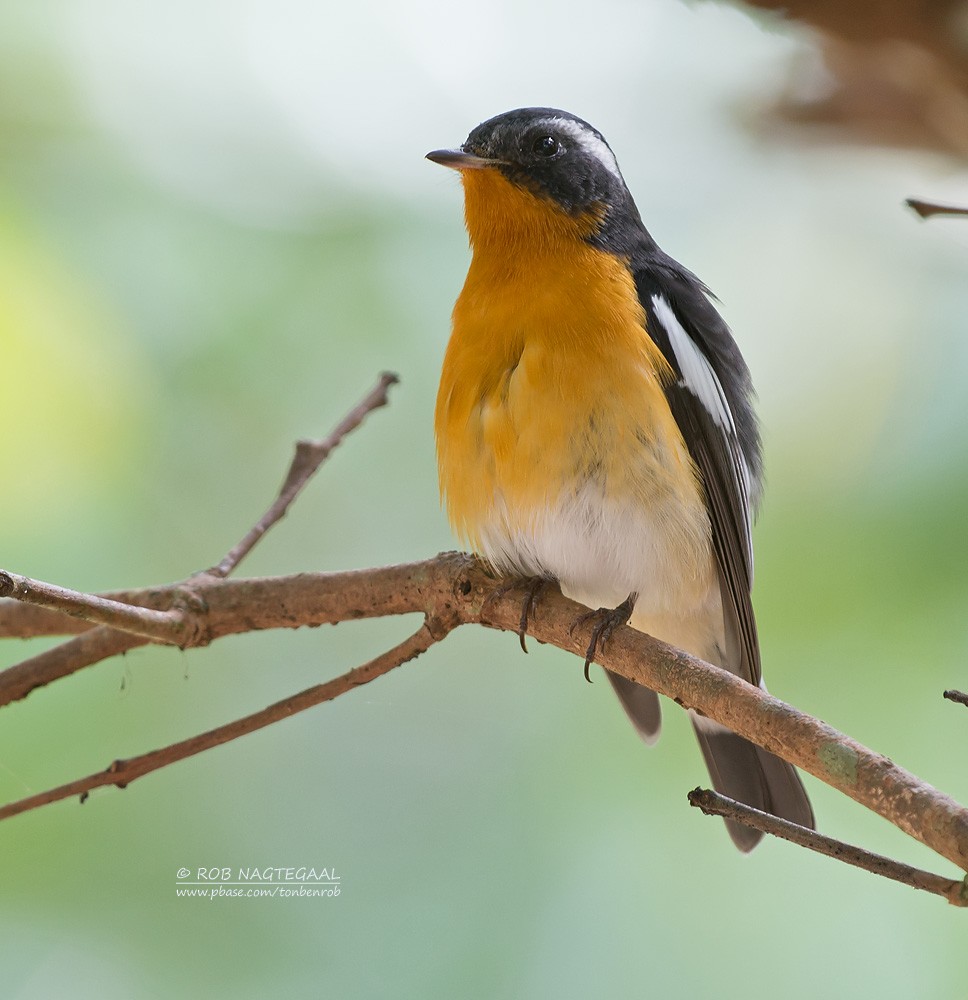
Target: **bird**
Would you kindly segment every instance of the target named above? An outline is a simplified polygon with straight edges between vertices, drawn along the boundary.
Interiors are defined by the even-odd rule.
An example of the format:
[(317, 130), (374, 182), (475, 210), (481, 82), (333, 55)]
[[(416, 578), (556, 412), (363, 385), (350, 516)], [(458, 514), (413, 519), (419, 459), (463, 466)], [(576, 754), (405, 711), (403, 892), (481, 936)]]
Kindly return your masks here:
[[(448, 518), (457, 536), (499, 574), (557, 584), (565, 595), (602, 615), (589, 650), (621, 622), (761, 686), (761, 659), (751, 595), (753, 574), (752, 523), (762, 493), (762, 448), (750, 371), (707, 286), (660, 248), (646, 229), (611, 148), (598, 130), (576, 115), (555, 108), (527, 107), (499, 114), (474, 128), (460, 147), (429, 152), (427, 159), (460, 172), (472, 261), (454, 308), (434, 415), (440, 491)], [(730, 798), (812, 829), (815, 817), (802, 783), (792, 765), (692, 710), (690, 718), (715, 789)], [(660, 733), (659, 695), (613, 672), (605, 673), (642, 740), (652, 744)], [(763, 834), (729, 819), (726, 829), (741, 852), (751, 851)]]

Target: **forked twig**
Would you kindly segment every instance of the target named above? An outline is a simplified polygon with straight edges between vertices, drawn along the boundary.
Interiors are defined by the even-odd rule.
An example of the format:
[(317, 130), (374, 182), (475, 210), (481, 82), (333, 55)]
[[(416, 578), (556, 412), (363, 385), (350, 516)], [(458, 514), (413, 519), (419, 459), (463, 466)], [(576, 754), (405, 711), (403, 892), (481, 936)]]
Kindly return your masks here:
[(399, 383), (399, 376), (390, 372), (383, 372), (376, 385), (338, 425), (327, 438), (316, 441), (303, 440), (298, 442), (288, 473), (276, 498), (260, 519), (240, 541), (218, 564), (207, 571), (210, 575), (224, 578), (230, 574), (270, 528), (285, 516), (289, 507), (329, 455), (347, 435), (359, 426), (370, 412), (387, 404), (389, 386)]
[[(384, 371), (376, 384), (322, 441), (298, 441), (291, 466), (275, 500), (261, 518), (216, 566), (172, 587), (155, 589), (147, 595), (165, 605), (160, 608), (105, 597), (86, 594), (0, 570), (0, 598), (11, 598), (23, 605), (61, 614), (100, 626), (0, 673), (0, 706), (25, 695), (38, 686), (109, 657), (152, 641), (187, 647), (207, 644), (210, 638), (205, 625), (204, 607), (195, 590), (204, 579), (225, 579), (279, 520), (332, 451), (376, 409), (388, 404), (388, 388), (400, 381), (397, 375)], [(12, 607), (0, 601), (0, 611), (5, 611), (3, 634), (15, 634), (10, 619), (16, 617)], [(55, 618), (35, 614), (32, 620), (53, 629)], [(76, 624), (71, 623), (64, 632), (77, 632)], [(35, 627), (35, 632), (26, 634), (41, 634), (45, 629)]]

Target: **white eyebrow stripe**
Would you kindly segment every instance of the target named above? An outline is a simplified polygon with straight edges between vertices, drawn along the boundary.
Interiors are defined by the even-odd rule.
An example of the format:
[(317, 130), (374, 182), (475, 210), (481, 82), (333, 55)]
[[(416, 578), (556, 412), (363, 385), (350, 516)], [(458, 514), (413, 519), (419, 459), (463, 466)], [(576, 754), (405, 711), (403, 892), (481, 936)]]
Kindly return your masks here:
[(560, 118), (548, 119), (549, 123), (568, 135), (576, 141), (586, 153), (590, 154), (616, 178), (624, 183), (615, 155), (605, 142), (594, 133), (573, 120)]

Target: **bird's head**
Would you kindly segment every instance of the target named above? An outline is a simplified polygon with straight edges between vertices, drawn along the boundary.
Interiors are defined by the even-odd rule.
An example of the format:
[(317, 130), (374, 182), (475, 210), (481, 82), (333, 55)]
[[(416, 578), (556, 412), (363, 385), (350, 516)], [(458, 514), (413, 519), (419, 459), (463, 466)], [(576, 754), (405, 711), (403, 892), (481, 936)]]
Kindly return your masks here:
[(548, 108), (527, 108), (503, 113), (475, 127), (460, 148), (433, 151), (426, 156), (434, 162), (460, 171), (465, 189), (465, 206), (468, 230), (474, 245), (491, 236), (512, 237), (519, 234), (538, 240), (542, 235), (594, 237), (608, 220), (641, 224), (613, 153), (601, 133), (581, 119), (565, 111)]

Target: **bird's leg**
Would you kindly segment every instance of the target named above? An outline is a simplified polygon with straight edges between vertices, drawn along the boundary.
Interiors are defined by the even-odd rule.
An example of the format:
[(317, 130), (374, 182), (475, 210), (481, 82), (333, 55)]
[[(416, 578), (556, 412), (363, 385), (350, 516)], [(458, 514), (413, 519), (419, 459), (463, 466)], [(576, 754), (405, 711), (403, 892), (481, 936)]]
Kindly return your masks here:
[(527, 654), (526, 635), (528, 625), (535, 612), (541, 592), (547, 586), (551, 585), (556, 582), (546, 577), (536, 576), (527, 577), (512, 577), (493, 592), (492, 597), (496, 598), (501, 597), (512, 590), (520, 588), (524, 590), (525, 594), (521, 609), (518, 632), (519, 641), (523, 651)]
[(595, 622), (587, 649), (584, 666), (584, 678), (590, 682), (589, 667), (600, 644), (603, 649), (616, 628), (629, 623), (638, 596), (636, 593), (632, 593), (620, 604), (614, 608), (602, 608), (580, 615), (570, 626), (569, 633), (574, 634), (575, 629), (591, 622)]

